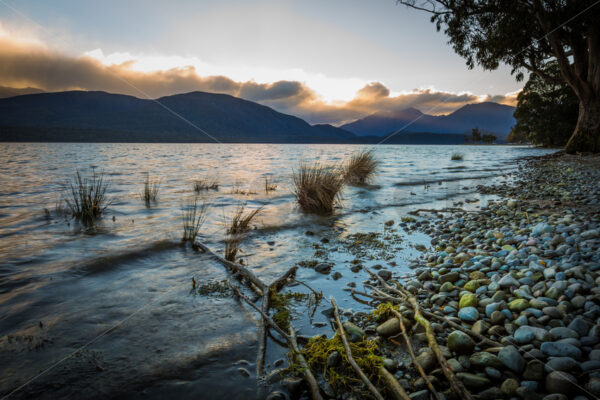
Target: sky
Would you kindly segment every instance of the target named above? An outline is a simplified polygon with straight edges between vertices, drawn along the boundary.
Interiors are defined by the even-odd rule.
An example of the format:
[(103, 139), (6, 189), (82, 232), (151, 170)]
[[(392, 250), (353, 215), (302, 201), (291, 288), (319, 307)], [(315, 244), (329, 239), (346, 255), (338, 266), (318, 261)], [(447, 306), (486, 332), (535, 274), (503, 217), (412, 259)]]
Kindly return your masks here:
[(495, 101), (514, 105), (516, 94), (522, 87), (510, 74), (510, 69), (503, 65), (497, 71), (468, 70), (463, 59), (454, 53), (444, 34), (436, 31), (427, 14), (398, 4), (395, 0), (254, 0), (149, 2), (140, 0), (88, 2), (73, 0), (0, 0), (0, 86), (21, 88), (34, 87), (49, 91), (72, 90), (102, 90), (145, 98), (153, 98), (196, 90), (224, 93), (255, 101), (315, 123), (341, 124), (377, 112), (392, 112), (412, 106), (430, 114), (445, 114), (471, 102)]

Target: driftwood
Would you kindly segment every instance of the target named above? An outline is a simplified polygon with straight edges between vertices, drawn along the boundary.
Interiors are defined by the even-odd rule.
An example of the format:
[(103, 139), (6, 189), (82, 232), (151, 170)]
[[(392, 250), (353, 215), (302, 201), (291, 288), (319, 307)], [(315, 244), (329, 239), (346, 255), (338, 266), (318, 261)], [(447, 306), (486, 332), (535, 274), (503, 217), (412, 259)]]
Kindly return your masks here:
[(462, 383), (455, 375), (441, 351), (438, 344), (432, 327), (429, 321), (422, 314), (421, 309), (415, 296), (402, 287), (395, 288), (386, 283), (381, 277), (375, 274), (366, 267), (364, 268), (369, 274), (377, 279), (382, 285), (388, 291), (398, 295), (403, 299), (405, 299), (413, 309), (414, 313), (414, 318), (420, 325), (424, 327), (429, 346), (433, 351), (444, 374), (449, 383), (452, 390), (460, 399), (473, 400), (472, 396)]
[(251, 271), (240, 264), (229, 261), (215, 253), (209, 248), (204, 244), (197, 239), (194, 243), (194, 248), (198, 249), (215, 259), (225, 266), (246, 279), (251, 283), (251, 289), (261, 296), (263, 296), (267, 289), (266, 285)]
[[(271, 295), (273, 292), (277, 292), (283, 288), (288, 281), (294, 277), (298, 267), (295, 266), (291, 268), (284, 274), (269, 285), (262, 298), (261, 310), (263, 314), (267, 315), (269, 311)], [(263, 319), (259, 327), (258, 340), (257, 363), (257, 375), (261, 377), (264, 373), (264, 366), (266, 354), (267, 338), (268, 328)]]
[(386, 384), (389, 392), (391, 396), (394, 400), (411, 400), (411, 399), (403, 388), (398, 382), (396, 378), (388, 371), (382, 366), (379, 371), (381, 377)]
[(429, 318), (433, 318), (441, 322), (446, 323), (452, 327), (463, 332), (480, 341), (484, 344), (493, 346), (494, 347), (505, 347), (501, 343), (497, 342), (486, 337), (462, 326), (454, 322), (443, 316), (438, 315), (425, 310), (421, 310), (423, 315)]
[(425, 331), (429, 346), (433, 351), (444, 374), (449, 383), (452, 390), (460, 399), (473, 400), (472, 396), (462, 383), (461, 381), (456, 378), (452, 369), (448, 364), (446, 359), (442, 353), (436, 340), (432, 326), (426, 318), (422, 315), (420, 307), (415, 297), (405, 290), (405, 295), (409, 303), (412, 307), (414, 311), (414, 319), (425, 328)]
[(288, 347), (293, 350), (294, 356), (302, 368), (305, 378), (309, 384), (313, 400), (323, 400), (316, 380), (310, 369), (308, 364), (300, 351), (297, 341), (294, 328), (290, 326), (289, 333), (284, 332), (272, 319), (259, 308), (236, 287), (230, 284), (230, 286), (237, 295), (260, 314), (262, 318), (268, 325), (282, 336), (288, 344)]
[(375, 386), (371, 382), (358, 365), (355, 361), (352, 355), (351, 349), (347, 339), (340, 319), (337, 305), (333, 297), (329, 297), (334, 310), (334, 315), (336, 324), (345, 349), (348, 360), (352, 367), (374, 397), (379, 400), (384, 400), (384, 399)]
[(393, 311), (399, 321), (401, 332), (405, 342), (408, 351), (413, 364), (420, 374), (424, 380), (429, 390), (434, 396), (437, 400), (441, 400), (441, 398), (433, 386), (431, 382), (422, 367), (417, 360), (411, 343), (407, 333), (406, 328), (403, 322), (403, 317), (398, 311), (394, 310)]

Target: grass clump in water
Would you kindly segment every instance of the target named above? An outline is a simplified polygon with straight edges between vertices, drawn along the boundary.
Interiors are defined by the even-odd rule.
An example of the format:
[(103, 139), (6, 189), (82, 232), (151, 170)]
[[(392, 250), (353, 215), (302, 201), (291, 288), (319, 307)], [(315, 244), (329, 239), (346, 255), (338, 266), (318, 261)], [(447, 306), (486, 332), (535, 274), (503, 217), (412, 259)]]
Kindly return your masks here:
[(213, 178), (203, 178), (205, 179), (196, 180), (194, 183), (194, 191), (197, 193), (204, 191), (212, 190), (217, 191), (219, 190), (219, 184), (217, 180)]
[(376, 158), (372, 150), (362, 150), (353, 154), (352, 154), (345, 166), (345, 182), (351, 185), (360, 186), (368, 184), (375, 174), (380, 163)]
[(228, 237), (225, 243), (225, 258), (229, 261), (235, 262), (237, 254), (241, 247), (239, 247), (245, 236), (251, 229), (251, 223), (262, 209), (262, 206), (247, 213), (244, 213), (245, 208), (244, 204), (238, 208), (231, 221), (228, 230)]
[(150, 206), (152, 203), (157, 201), (159, 191), (160, 181), (151, 179), (150, 175), (147, 171), (145, 174), (146, 176), (144, 184), (144, 189), (141, 196), (147, 206)]
[(186, 204), (182, 208), (182, 215), (183, 231), (182, 242), (194, 242), (205, 219), (207, 208), (207, 203), (199, 201), (199, 197), (196, 195), (193, 200)]
[(337, 168), (328, 167), (315, 163), (312, 165), (301, 163), (298, 171), (294, 171), (293, 178), (294, 192), (299, 206), (302, 211), (308, 213), (327, 214), (332, 212), (334, 207), (340, 201), (340, 194), (344, 184), (344, 173)]
[(275, 191), (277, 188), (277, 186), (269, 176), (266, 176), (265, 179), (265, 193), (269, 193), (271, 191)]
[(104, 178), (103, 174), (97, 174), (94, 170), (91, 176), (85, 177), (78, 171), (67, 185), (68, 189), (65, 201), (66, 207), (72, 216), (79, 220), (83, 224), (87, 226), (92, 226), (102, 215), (105, 210), (112, 202), (106, 195), (109, 184)]
[[(369, 399), (369, 395), (364, 387), (363, 383), (349, 363), (347, 359), (344, 346), (341, 337), (336, 333), (334, 337), (329, 339), (320, 336), (311, 338), (301, 351), (312, 371), (320, 372), (323, 377), (337, 393), (362, 390), (365, 397)], [(379, 371), (383, 364), (382, 357), (377, 355), (378, 345), (372, 340), (365, 339), (358, 342), (350, 342), (350, 347), (355, 361), (373, 384), (378, 385), (380, 376)], [(339, 361), (329, 365), (328, 358), (335, 352), (339, 355)], [(301, 374), (301, 367), (295, 363), (291, 363), (290, 369), (294, 373)], [(293, 360), (292, 353), (289, 358)]]
[(454, 161), (459, 161), (463, 160), (464, 157), (462, 153), (461, 153), (456, 152), (451, 155), (451, 160)]

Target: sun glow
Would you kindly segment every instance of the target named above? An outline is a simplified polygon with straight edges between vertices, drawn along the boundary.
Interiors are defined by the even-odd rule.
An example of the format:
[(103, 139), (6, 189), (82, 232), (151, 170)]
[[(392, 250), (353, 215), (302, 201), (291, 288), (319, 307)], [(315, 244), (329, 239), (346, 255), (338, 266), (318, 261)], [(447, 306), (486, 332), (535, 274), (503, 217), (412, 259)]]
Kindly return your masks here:
[(352, 100), (358, 91), (367, 84), (368, 80), (356, 78), (333, 78), (321, 73), (309, 73), (299, 68), (289, 69), (275, 69), (244, 65), (230, 66), (216, 65), (205, 62), (194, 56), (183, 57), (179, 56), (149, 55), (135, 55), (128, 52), (120, 52), (105, 54), (100, 48), (84, 53), (85, 56), (93, 58), (108, 66), (115, 65), (126, 65), (134, 71), (145, 72), (166, 71), (164, 70), (193, 68), (195, 73), (200, 77), (213, 76), (224, 76), (240, 82), (253, 81), (259, 83), (270, 83), (281, 80), (296, 81), (302, 82), (308, 87), (314, 90), (319, 99), (328, 103), (346, 102)]

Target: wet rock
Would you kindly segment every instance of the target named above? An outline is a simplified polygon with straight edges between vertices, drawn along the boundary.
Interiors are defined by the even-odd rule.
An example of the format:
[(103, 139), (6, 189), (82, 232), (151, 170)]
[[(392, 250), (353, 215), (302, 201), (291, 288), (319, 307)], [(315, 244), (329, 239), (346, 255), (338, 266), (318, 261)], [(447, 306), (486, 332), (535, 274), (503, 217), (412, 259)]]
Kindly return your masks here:
[(468, 355), (472, 353), (475, 347), (475, 343), (472, 338), (468, 335), (461, 331), (456, 330), (451, 333), (450, 334), (447, 339), (447, 347), (453, 352), (463, 355)]
[(451, 283), (455, 283), (459, 278), (459, 273), (457, 272), (450, 272), (440, 276), (439, 279), (440, 283), (447, 283), (447, 282)]
[(503, 382), (500, 388), (501, 392), (506, 395), (509, 396), (514, 396), (516, 393), (516, 391), (519, 386), (519, 382), (515, 379), (510, 378), (503, 381)]
[(365, 332), (360, 328), (354, 324), (348, 321), (346, 321), (342, 324), (344, 329), (344, 330), (348, 336), (349, 340), (352, 342), (357, 342), (363, 340), (366, 336)]
[(535, 381), (543, 379), (544, 371), (544, 364), (540, 361), (535, 359), (529, 361), (522, 376), (523, 379), (528, 380)]
[(479, 352), (472, 354), (469, 360), (472, 365), (476, 367), (482, 368), (487, 367), (498, 368), (502, 368), (503, 364), (498, 358), (498, 357), (491, 353), (487, 352)]
[(564, 371), (568, 372), (573, 371), (579, 368), (579, 363), (574, 359), (570, 357), (555, 357), (546, 362), (545, 367), (545, 371), (548, 373), (555, 371)]
[(391, 279), (392, 277), (392, 272), (387, 270), (381, 270), (377, 272), (377, 275), (381, 277), (383, 280), (387, 281)]
[(389, 319), (385, 322), (380, 325), (376, 328), (376, 331), (380, 336), (387, 337), (399, 334), (401, 330), (398, 318), (393, 318)]
[(477, 302), (477, 297), (475, 294), (471, 293), (465, 293), (460, 299), (459, 304), (459, 308), (462, 309), (468, 307), (477, 307), (478, 301)]
[(336, 271), (337, 272), (334, 272), (331, 276), (333, 280), (337, 280), (341, 278), (342, 278), (342, 274), (341, 273)]
[(524, 299), (516, 299), (508, 303), (508, 308), (512, 311), (520, 312), (524, 310), (529, 307), (529, 303), (528, 300)]
[(479, 318), (479, 313), (476, 307), (466, 307), (461, 309), (460, 309), (458, 313), (458, 317), (462, 320), (466, 322), (474, 322), (478, 320)]
[(575, 378), (575, 377), (565, 372), (555, 371), (550, 373), (546, 376), (545, 383), (545, 388), (548, 393), (553, 393), (572, 394), (574, 387), (573, 383), (578, 381)]
[(424, 351), (416, 357), (417, 362), (419, 363), (425, 372), (429, 372), (430, 371), (435, 367), (436, 363), (435, 357), (433, 353), (430, 349), (425, 349), (430, 351)]
[(250, 377), (251, 374), (250, 373), (246, 368), (241, 367), (236, 370), (243, 376), (246, 377)]
[(315, 271), (322, 274), (329, 274), (333, 266), (333, 264), (331, 263), (318, 263), (315, 267)]
[(519, 287), (520, 285), (518, 281), (510, 275), (508, 274), (501, 278), (498, 282), (501, 288)]
[(302, 378), (296, 377), (287, 377), (282, 380), (282, 385), (292, 396), (296, 396), (300, 394), (304, 387), (304, 382)]
[(520, 373), (524, 370), (525, 366), (525, 362), (524, 358), (520, 355), (519, 351), (513, 346), (504, 346), (500, 351), (497, 356), (498, 358), (504, 366), (516, 373)]
[(265, 400), (287, 400), (287, 396), (283, 393), (279, 391), (274, 391), (268, 394)]
[(576, 359), (581, 359), (581, 350), (575, 346), (571, 344), (560, 342), (544, 342), (540, 347), (541, 351), (549, 356), (556, 357), (570, 357)]
[(456, 374), (457, 378), (461, 380), (466, 387), (476, 389), (482, 388), (490, 385), (490, 381), (488, 378), (477, 375), (470, 373), (462, 372)]
[(590, 326), (584, 319), (580, 317), (577, 317), (573, 319), (573, 320), (568, 326), (568, 328), (573, 330), (577, 332), (580, 336), (586, 336), (590, 328)]
[(426, 388), (425, 390), (421, 390), (410, 394), (409, 397), (412, 400), (428, 400), (429, 398), (429, 392)]
[(329, 367), (333, 367), (338, 365), (341, 362), (342, 358), (338, 351), (332, 351), (327, 358), (327, 364)]

